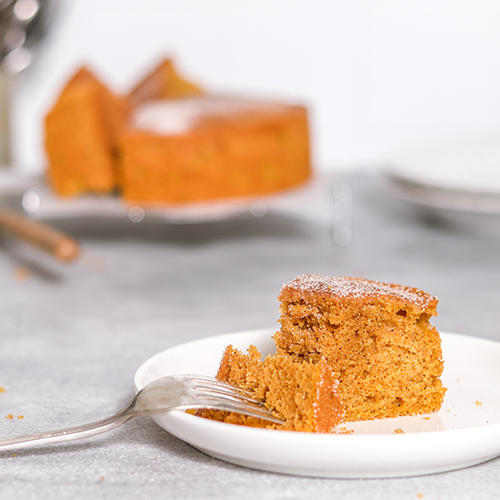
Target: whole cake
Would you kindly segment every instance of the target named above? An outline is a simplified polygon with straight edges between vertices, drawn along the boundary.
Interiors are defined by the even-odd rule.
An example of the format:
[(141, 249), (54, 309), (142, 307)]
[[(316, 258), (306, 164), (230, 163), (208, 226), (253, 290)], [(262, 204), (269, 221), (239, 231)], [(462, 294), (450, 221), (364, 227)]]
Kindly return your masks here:
[(239, 414), (214, 410), (197, 410), (197, 414), (204, 417), (235, 424), (307, 432), (332, 432), (335, 426), (342, 420), (343, 408), (337, 390), (338, 383), (332, 376), (332, 371), (326, 362), (322, 361), (318, 363), (306, 362), (299, 362), (292, 356), (279, 354), (265, 357), (264, 361), (256, 346), (250, 346), (247, 355), (229, 345), (224, 352), (217, 376), (220, 379), (251, 391), (256, 398), (264, 402), (265, 406), (285, 421), (282, 425), (270, 423), (260, 419)]
[(171, 203), (266, 194), (292, 187), (305, 182), (311, 174), (307, 114), (304, 107), (222, 96), (199, 96), (175, 100), (148, 101), (136, 108), (128, 125), (121, 135), (119, 168), (123, 197), (134, 202)]
[(429, 322), (430, 317), (436, 314), (437, 298), (415, 288), (354, 278), (303, 275), (283, 286), (279, 295), (281, 328), (274, 337), (278, 353), (289, 355), (308, 362), (318, 363), (326, 360), (333, 372), (333, 377), (339, 380), (338, 390), (345, 409), (344, 422), (429, 413), (439, 410), (446, 391), (439, 378), (443, 370), (440, 334)]
[(311, 174), (307, 113), (305, 107), (227, 96), (205, 95), (201, 88), (185, 79), (176, 71), (171, 60), (166, 59), (140, 81), (126, 97), (114, 94), (86, 67), (78, 71), (66, 86), (45, 120), (45, 138), (48, 163), (48, 180), (55, 193), (64, 196), (87, 194), (118, 194), (131, 203), (154, 204), (172, 204), (226, 198), (263, 195), (299, 185), (308, 180)]

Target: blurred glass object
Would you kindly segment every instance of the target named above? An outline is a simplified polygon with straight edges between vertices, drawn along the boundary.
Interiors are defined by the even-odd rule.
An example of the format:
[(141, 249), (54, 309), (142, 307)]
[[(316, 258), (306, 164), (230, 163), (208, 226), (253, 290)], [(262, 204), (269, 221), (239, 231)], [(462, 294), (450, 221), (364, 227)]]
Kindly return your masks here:
[(32, 62), (38, 44), (46, 34), (53, 9), (55, 0), (0, 0), (0, 165), (6, 165), (10, 162), (9, 147), (9, 89), (11, 77), (26, 69)]
[(8, 164), (10, 160), (9, 155), (10, 132), (9, 111), (9, 78), (0, 71), (0, 167)]
[(257, 200), (252, 203), (252, 204), (250, 208), (252, 215), (258, 218), (263, 217), (268, 211), (268, 207), (266, 203), (261, 200)]
[(41, 192), (36, 188), (32, 188), (27, 190), (24, 194), (22, 198), (22, 205), (25, 212), (30, 215), (35, 213), (38, 209), (40, 205), (41, 199)]
[(51, 16), (54, 8), (54, 0), (0, 0), (0, 60), (3, 72), (9, 75), (14, 75), (26, 68), (31, 62), (36, 45), (41, 41), (46, 34)]
[(352, 190), (348, 183), (342, 182), (338, 182), (333, 186), (334, 206), (334, 227), (333, 238), (336, 244), (340, 246), (346, 246), (351, 242), (352, 236)]
[(141, 222), (145, 217), (145, 212), (143, 208), (138, 206), (133, 206), (135, 207), (131, 207), (128, 211), (128, 216), (131, 221), (137, 223)]

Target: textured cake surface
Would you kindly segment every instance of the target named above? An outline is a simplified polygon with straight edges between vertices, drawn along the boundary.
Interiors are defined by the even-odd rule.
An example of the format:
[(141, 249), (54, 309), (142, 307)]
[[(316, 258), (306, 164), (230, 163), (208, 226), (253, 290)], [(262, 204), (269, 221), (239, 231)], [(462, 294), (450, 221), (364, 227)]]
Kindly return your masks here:
[(343, 407), (337, 392), (337, 382), (333, 379), (331, 370), (326, 362), (315, 363), (299, 362), (289, 355), (269, 355), (263, 361), (261, 354), (255, 346), (249, 347), (247, 355), (229, 345), (224, 352), (217, 376), (220, 379), (252, 391), (255, 397), (260, 400), (277, 416), (285, 421), (283, 425), (273, 424), (260, 419), (239, 414), (212, 410), (197, 411), (198, 415), (234, 424), (308, 432), (332, 432), (334, 428), (342, 419)]
[(45, 140), (48, 159), (48, 175), (50, 183), (57, 194), (64, 196), (73, 196), (88, 192), (109, 193), (116, 188), (116, 146), (118, 131), (128, 116), (129, 106), (125, 100), (112, 93), (87, 68), (81, 68), (68, 83), (54, 106), (47, 116), (45, 122)]
[(335, 378), (339, 380), (338, 391), (345, 408), (344, 422), (429, 413), (439, 410), (446, 392), (439, 378), (443, 369), (440, 335), (429, 322), (430, 317), (436, 314), (437, 298), (415, 288), (354, 278), (303, 275), (283, 286), (279, 295), (281, 328), (274, 337), (278, 353), (285, 354), (310, 362), (328, 362)]
[(120, 145), (121, 151), (119, 169), (122, 179), (124, 198), (133, 202), (171, 203), (266, 194), (303, 184), (311, 175), (308, 125), (306, 109), (302, 107), (220, 96), (201, 96), (171, 101), (152, 101), (137, 107), (129, 125), (123, 132)]

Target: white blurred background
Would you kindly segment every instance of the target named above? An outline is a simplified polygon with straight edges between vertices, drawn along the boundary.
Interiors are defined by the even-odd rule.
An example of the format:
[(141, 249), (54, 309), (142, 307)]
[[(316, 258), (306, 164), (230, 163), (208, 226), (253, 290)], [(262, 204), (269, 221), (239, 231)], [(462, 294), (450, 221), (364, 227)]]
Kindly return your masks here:
[(13, 79), (11, 110), (11, 154), (13, 166), (25, 173), (36, 174), (44, 170), (43, 119), (64, 84), (78, 66), (86, 64), (115, 91), (126, 92), (164, 56), (172, 56), (186, 76), (215, 92), (229, 92), (295, 100), (307, 104), (310, 110), (315, 164), (319, 170), (346, 169), (378, 164), (394, 152), (443, 142), (500, 137), (500, 1), (489, 0), (194, 0), (61, 0), (59, 12), (48, 37), (40, 49), (33, 64)]

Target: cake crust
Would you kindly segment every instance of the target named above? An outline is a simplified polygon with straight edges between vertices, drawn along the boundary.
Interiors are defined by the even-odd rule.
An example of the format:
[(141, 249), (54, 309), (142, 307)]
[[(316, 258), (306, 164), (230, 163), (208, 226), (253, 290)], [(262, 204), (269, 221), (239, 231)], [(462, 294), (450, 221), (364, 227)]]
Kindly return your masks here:
[(283, 286), (277, 300), (289, 302), (295, 301), (316, 302), (322, 301), (339, 303), (344, 302), (363, 304), (382, 300), (387, 303), (409, 307), (415, 310), (420, 310), (437, 316), (436, 308), (439, 299), (419, 289), (392, 283), (387, 283), (352, 277), (333, 277), (314, 274), (308, 274), (299, 276)]

